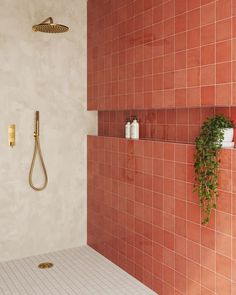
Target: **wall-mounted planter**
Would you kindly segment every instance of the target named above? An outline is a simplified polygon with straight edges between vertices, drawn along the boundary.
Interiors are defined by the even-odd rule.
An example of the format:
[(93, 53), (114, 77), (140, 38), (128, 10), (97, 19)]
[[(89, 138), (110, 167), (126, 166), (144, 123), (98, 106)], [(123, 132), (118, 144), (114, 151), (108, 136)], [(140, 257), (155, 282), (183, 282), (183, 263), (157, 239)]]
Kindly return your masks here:
[(222, 142), (222, 147), (225, 148), (230, 148), (234, 147), (233, 137), (234, 135), (234, 129), (232, 128), (225, 128), (224, 131), (224, 138)]

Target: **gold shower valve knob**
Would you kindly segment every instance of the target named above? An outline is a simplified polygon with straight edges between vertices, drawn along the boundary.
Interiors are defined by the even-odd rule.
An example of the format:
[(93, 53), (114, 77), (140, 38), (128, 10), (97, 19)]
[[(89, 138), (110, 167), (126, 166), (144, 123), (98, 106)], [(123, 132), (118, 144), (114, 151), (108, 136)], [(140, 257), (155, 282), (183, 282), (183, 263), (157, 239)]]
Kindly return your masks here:
[(13, 148), (15, 145), (16, 144), (15, 139), (15, 124), (12, 124), (8, 126), (8, 140), (9, 146)]

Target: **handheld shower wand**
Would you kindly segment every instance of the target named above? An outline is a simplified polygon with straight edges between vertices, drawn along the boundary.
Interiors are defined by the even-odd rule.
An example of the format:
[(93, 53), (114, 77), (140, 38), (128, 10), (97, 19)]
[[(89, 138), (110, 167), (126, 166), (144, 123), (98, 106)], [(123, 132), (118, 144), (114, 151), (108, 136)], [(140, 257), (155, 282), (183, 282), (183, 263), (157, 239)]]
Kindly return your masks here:
[(37, 136), (35, 135), (39, 136), (39, 111), (36, 111), (36, 115), (35, 126), (35, 131), (34, 136)]
[[(46, 188), (46, 187), (48, 183), (48, 178), (46, 168), (44, 162), (40, 145), (39, 134), (39, 111), (36, 111), (35, 126), (34, 136), (35, 142), (33, 157), (30, 169), (29, 176), (29, 183), (31, 187), (32, 188), (37, 191), (41, 191)], [(35, 187), (32, 180), (32, 177), (35, 163), (37, 152), (38, 152), (40, 160), (43, 170), (45, 179), (44, 184), (40, 187)]]

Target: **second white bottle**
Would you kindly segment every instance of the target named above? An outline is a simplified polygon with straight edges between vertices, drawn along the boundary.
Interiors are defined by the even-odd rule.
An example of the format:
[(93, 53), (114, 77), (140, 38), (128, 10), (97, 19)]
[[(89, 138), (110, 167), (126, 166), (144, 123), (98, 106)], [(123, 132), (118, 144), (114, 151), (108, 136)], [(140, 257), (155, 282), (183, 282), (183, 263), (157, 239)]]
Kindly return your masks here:
[(134, 118), (133, 123), (132, 121), (130, 131), (131, 135), (131, 139), (137, 139), (135, 140), (139, 139), (139, 124), (137, 118)]

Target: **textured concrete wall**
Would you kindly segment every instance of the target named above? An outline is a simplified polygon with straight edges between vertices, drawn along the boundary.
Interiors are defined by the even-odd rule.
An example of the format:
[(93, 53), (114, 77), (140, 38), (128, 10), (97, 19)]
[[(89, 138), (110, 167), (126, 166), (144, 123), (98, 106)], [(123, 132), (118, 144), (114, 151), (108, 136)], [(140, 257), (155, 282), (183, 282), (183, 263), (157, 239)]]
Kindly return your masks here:
[[(97, 122), (96, 113), (87, 113), (86, 108), (86, 73), (87, 69), (86, 54), (87, 31), (86, 24), (86, 10), (87, 0), (54, 0), (50, 1), (22, 0), (0, 0), (0, 135), (0, 261), (7, 260), (80, 245), (86, 243), (86, 134), (96, 134)], [(40, 111), (41, 127), (41, 141), (42, 149), (48, 171), (49, 181), (48, 187), (43, 192), (35, 192), (28, 185), (28, 174), (32, 157), (34, 141), (33, 135), (34, 127), (34, 117), (36, 109)], [(68, 25), (71, 29), (67, 34), (45, 34), (32, 32), (32, 25), (42, 21), (49, 16), (55, 17), (53, 21)], [(15, 122), (17, 130), (17, 143), (14, 149), (9, 148), (7, 142), (7, 125)], [(35, 184), (40, 184), (42, 174), (37, 162), (34, 177)]]

